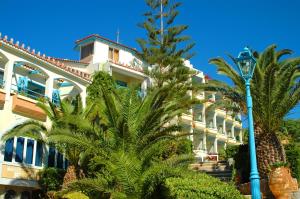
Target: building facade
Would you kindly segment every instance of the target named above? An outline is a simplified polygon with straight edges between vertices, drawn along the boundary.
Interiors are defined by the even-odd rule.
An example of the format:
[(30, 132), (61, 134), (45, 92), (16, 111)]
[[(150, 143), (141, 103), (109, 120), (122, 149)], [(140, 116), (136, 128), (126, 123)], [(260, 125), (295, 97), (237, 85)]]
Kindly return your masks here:
[[(48, 126), (51, 125), (45, 114), (36, 104), (38, 100), (46, 97), (56, 104), (60, 98), (71, 97), (81, 94), (83, 106), (85, 106), (86, 88), (91, 82), (91, 75), (97, 71), (105, 71), (112, 75), (119, 86), (139, 85), (141, 93), (146, 94), (147, 87), (151, 85), (151, 80), (143, 72), (143, 68), (151, 67), (138, 58), (136, 49), (115, 42), (98, 35), (91, 35), (76, 41), (75, 49), (79, 52), (80, 57), (78, 61), (47, 56), (6, 36), (2, 36), (0, 32), (0, 137), (9, 130), (26, 121), (32, 119), (43, 122)], [(60, 168), (67, 168), (67, 161), (63, 155), (51, 147), (45, 146), (35, 140), (25, 137), (17, 137), (0, 143), (1, 148), (0, 161), (0, 197), (15, 196), (19, 198), (30, 198), (33, 190), (38, 189), (37, 179), (39, 170), (46, 166), (54, 166)], [(200, 99), (206, 99), (205, 103), (194, 107), (181, 117), (180, 121), (184, 126), (185, 131), (193, 133), (190, 138), (193, 142), (195, 156), (201, 161), (210, 160), (217, 160), (219, 150), (230, 144), (242, 144), (242, 129), (240, 118), (234, 118), (221, 109), (210, 110), (206, 107), (222, 97), (216, 93), (201, 93), (196, 96)], [(192, 78), (195, 83), (205, 83), (206, 79), (204, 73), (199, 70), (197, 75)], [(186, 67), (194, 68), (187, 60)]]

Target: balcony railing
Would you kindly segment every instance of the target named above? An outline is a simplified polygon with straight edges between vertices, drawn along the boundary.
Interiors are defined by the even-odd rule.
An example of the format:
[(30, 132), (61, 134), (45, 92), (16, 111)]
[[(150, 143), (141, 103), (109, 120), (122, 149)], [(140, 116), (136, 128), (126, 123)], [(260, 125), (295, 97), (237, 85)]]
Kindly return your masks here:
[(43, 94), (29, 89), (25, 87), (20, 87), (16, 85), (12, 84), (12, 90), (16, 92), (18, 94), (23, 96), (28, 97), (35, 100), (42, 100), (42, 101), (48, 98)]

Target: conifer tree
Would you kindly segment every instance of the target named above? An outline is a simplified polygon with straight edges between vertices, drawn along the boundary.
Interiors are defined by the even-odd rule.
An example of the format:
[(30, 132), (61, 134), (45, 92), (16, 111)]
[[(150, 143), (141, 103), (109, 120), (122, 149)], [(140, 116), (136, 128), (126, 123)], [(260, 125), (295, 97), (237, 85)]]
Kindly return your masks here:
[(188, 83), (191, 77), (196, 73), (184, 65), (184, 61), (190, 59), (194, 54), (189, 52), (195, 44), (190, 42), (190, 37), (181, 34), (189, 27), (186, 25), (174, 25), (174, 22), (179, 13), (178, 8), (182, 3), (177, 2), (171, 3), (171, 0), (146, 0), (146, 3), (150, 10), (144, 14), (146, 20), (142, 23), (138, 25), (147, 32), (147, 38), (137, 40), (141, 48), (140, 57), (151, 65), (151, 70), (145, 71), (154, 81), (156, 86), (160, 87), (166, 83), (175, 85), (182, 83)]

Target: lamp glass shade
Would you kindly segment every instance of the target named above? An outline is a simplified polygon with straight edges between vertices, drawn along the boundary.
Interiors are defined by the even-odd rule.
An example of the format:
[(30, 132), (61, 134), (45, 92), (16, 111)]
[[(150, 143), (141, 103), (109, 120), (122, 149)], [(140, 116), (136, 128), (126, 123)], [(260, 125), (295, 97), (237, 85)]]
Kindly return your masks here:
[(251, 51), (247, 48), (245, 48), (245, 51), (241, 52), (236, 60), (241, 74), (243, 78), (247, 79), (252, 78), (252, 77), (256, 63), (256, 62), (253, 56), (252, 55)]

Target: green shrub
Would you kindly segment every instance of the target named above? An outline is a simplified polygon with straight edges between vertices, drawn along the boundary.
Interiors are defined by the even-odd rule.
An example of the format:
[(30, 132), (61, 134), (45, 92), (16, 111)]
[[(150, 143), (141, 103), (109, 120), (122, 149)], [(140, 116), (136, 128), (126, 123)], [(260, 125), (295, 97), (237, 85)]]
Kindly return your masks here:
[(43, 192), (45, 193), (51, 191), (56, 191), (60, 190), (61, 186), (62, 185), (64, 176), (66, 171), (64, 170), (51, 167), (52, 168), (45, 168), (38, 174), (40, 175), (39, 184), (40, 185)]
[(298, 180), (299, 182), (300, 180), (300, 147), (295, 144), (296, 143), (292, 143), (287, 145), (286, 144), (285, 148), (287, 160), (291, 169), (292, 173), (292, 176)]
[(80, 192), (73, 192), (66, 194), (62, 197), (65, 199), (89, 199), (89, 197), (84, 194)]
[(179, 142), (176, 153), (179, 154), (191, 154), (193, 150), (193, 145), (192, 141), (186, 138), (184, 139), (182, 139), (181, 142)]
[(226, 159), (233, 158), (234, 158), (239, 151), (239, 145), (230, 145), (226, 147), (225, 152), (225, 157)]
[(189, 175), (184, 178), (174, 177), (168, 178), (163, 186), (162, 191), (163, 198), (170, 199), (185, 199), (189, 198), (206, 199), (242, 199), (243, 197), (235, 187), (226, 183), (222, 182), (217, 179), (202, 173), (198, 173), (193, 175)]

